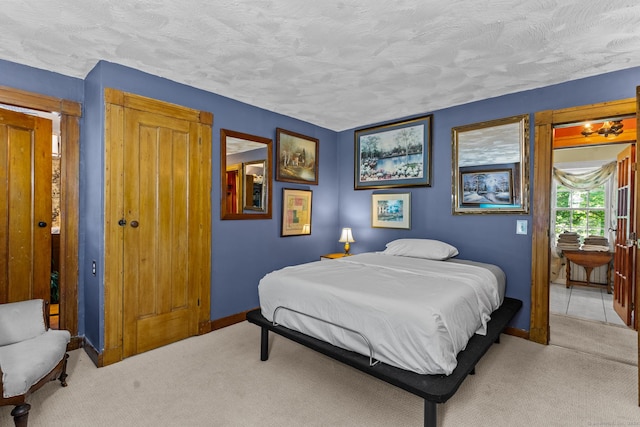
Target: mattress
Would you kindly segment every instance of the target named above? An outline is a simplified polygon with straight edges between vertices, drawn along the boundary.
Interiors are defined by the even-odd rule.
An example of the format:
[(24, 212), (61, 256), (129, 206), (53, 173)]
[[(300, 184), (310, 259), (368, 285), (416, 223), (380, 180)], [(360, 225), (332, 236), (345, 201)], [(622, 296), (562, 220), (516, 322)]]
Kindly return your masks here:
[(456, 355), (465, 348), (468, 341), (475, 333), (484, 334), (492, 312), (502, 304), (505, 291), (505, 274), (498, 266), (463, 260), (437, 261), (375, 253), (366, 253), (329, 261), (320, 261), (284, 268), (265, 275), (261, 280), (258, 287), (262, 315), (267, 319), (276, 323), (345, 349), (359, 353), (396, 367), (422, 374), (451, 374), (457, 365)]

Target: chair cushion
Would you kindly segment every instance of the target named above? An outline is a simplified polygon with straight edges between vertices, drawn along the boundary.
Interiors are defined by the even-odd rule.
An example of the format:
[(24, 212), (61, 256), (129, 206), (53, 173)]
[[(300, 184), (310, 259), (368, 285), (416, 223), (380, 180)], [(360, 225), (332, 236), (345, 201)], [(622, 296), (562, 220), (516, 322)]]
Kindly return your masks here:
[(61, 361), (65, 354), (67, 345), (70, 341), (70, 332), (65, 330), (50, 330), (36, 337), (16, 343), (0, 347), (0, 368), (2, 369), (3, 397), (7, 398), (24, 394), (35, 384), (44, 377)]
[(11, 303), (0, 304), (0, 346), (11, 344), (26, 340), (43, 334), (46, 330), (44, 320), (42, 299), (36, 299)]

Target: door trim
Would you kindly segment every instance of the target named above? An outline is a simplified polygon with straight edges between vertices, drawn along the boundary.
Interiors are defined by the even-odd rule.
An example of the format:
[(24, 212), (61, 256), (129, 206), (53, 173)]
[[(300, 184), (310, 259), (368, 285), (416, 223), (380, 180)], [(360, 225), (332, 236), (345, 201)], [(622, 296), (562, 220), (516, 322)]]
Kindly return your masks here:
[(550, 199), (552, 179), (552, 161), (553, 127), (557, 125), (602, 118), (636, 114), (636, 98), (627, 99), (555, 110), (546, 110), (535, 113), (534, 124), (534, 181), (533, 186), (535, 190), (532, 202), (533, 212), (532, 249), (531, 272), (532, 276), (531, 291), (531, 312), (529, 340), (543, 344), (549, 344), (549, 270), (550, 250), (549, 239), (550, 217)]
[[(69, 330), (73, 338), (78, 336), (78, 285), (79, 243), (78, 233), (79, 213), (79, 190), (80, 134), (79, 121), (81, 116), (82, 104), (77, 102), (7, 87), (0, 85), (0, 103), (47, 112), (59, 112), (61, 116), (61, 144), (64, 150), (61, 162), (61, 210), (65, 214), (61, 215), (60, 256), (60, 291), (61, 305), (60, 316), (60, 328)], [(71, 346), (76, 349), (81, 343), (81, 339), (74, 339)]]

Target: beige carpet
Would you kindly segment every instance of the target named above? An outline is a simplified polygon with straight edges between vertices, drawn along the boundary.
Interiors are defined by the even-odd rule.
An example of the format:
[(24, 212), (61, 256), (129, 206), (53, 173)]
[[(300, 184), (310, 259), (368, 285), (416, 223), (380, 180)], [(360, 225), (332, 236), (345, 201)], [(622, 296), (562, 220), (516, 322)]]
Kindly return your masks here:
[(612, 360), (630, 364), (636, 366), (638, 362), (638, 356), (637, 335), (635, 331), (626, 327), (608, 324), (601, 322), (554, 314), (550, 314), (550, 344), (600, 356)]
[[(423, 426), (423, 403), (421, 399), (280, 337), (272, 336), (270, 361), (259, 361), (259, 327), (244, 322), (198, 337), (192, 338), (134, 357), (104, 368), (96, 369), (82, 349), (70, 353), (68, 388), (61, 388), (58, 383), (50, 383), (31, 397), (30, 426), (279, 426)], [(493, 346), (477, 367), (477, 374), (467, 378), (456, 395), (444, 405), (439, 405), (440, 427), (473, 426), (560, 426), (635, 425), (640, 419), (638, 404), (636, 367), (557, 346), (544, 346), (504, 334), (500, 345)], [(0, 407), (0, 426), (11, 426), (10, 407)]]

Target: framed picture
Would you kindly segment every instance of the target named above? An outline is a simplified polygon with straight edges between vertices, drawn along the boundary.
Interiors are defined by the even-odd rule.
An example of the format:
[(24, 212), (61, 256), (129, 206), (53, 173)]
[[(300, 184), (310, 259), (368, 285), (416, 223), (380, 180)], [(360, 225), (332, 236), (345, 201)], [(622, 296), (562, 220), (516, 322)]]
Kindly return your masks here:
[(411, 210), (410, 201), (410, 193), (401, 193), (397, 194), (372, 194), (372, 227), (377, 228), (393, 228), (410, 229), (410, 214)]
[(356, 190), (361, 189), (424, 186), (431, 186), (431, 138), (432, 116), (428, 115), (410, 120), (357, 130), (355, 134), (355, 178), (354, 186)]
[(516, 213), (527, 214), (529, 210), (529, 115), (521, 115), (462, 126), (452, 128), (452, 214), (477, 214)]
[(295, 183), (318, 185), (319, 139), (310, 137), (279, 128), (277, 128), (276, 161), (276, 180)]
[(312, 190), (301, 190), (284, 188), (282, 200), (282, 216), (281, 237), (304, 235), (311, 235), (311, 226)]
[(460, 177), (461, 181), (459, 187), (461, 193), (459, 196), (463, 205), (479, 205), (484, 204), (511, 205), (513, 202), (513, 191), (512, 170), (507, 169), (505, 170), (492, 170), (474, 171), (466, 172), (461, 170)]

